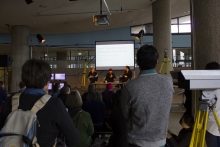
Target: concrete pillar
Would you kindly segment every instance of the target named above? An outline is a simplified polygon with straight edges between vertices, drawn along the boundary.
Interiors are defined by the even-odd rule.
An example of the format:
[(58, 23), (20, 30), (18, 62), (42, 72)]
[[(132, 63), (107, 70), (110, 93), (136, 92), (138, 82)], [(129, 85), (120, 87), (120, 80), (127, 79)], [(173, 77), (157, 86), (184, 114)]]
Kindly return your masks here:
[(57, 60), (67, 60), (67, 52), (57, 52)]
[[(67, 58), (68, 56), (67, 52), (57, 52), (57, 63), (56, 61), (57, 65), (57, 68), (67, 68), (68, 64)], [(62, 60), (63, 61), (58, 61), (58, 60)]]
[(20, 89), (18, 89), (18, 85), (21, 80), (21, 68), (25, 61), (26, 62), (29, 58), (29, 48), (28, 43), (29, 31), (29, 27), (27, 26), (12, 26), (12, 56), (13, 60), (12, 67), (12, 77), (11, 92), (15, 92)]
[(193, 37), (194, 57), (195, 62), (194, 67), (194, 69), (204, 69), (206, 64), (209, 62), (215, 61), (219, 63), (220, 63), (220, 28), (219, 24), (220, 20), (220, 1), (218, 0), (194, 0), (192, 6), (192, 13), (193, 21), (192, 25)]
[(158, 50), (160, 56), (159, 57), (158, 66), (157, 64), (156, 70), (159, 71), (164, 55), (164, 50), (167, 49), (168, 53), (168, 57), (171, 61), (172, 63), (172, 55), (171, 36), (171, 7), (170, 0), (158, 0), (154, 2), (153, 2), (152, 6), (153, 22), (153, 44)]

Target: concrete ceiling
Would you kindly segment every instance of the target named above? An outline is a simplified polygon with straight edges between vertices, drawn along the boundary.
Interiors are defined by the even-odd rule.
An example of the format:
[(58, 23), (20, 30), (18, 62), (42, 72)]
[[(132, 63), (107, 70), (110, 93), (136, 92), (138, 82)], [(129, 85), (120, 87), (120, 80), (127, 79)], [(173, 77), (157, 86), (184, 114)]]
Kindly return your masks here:
[[(137, 25), (144, 23), (148, 23), (152, 22), (152, 3), (148, 0), (106, 0), (110, 10), (112, 11), (112, 15), (109, 16), (110, 21), (110, 25), (106, 26), (95, 26), (92, 21), (92, 15), (98, 15), (100, 10), (100, 0), (80, 0), (76, 1), (62, 0), (37, 0), (29, 5), (26, 4), (25, 0), (1, 0), (0, 3), (0, 33), (9, 33), (8, 27), (5, 25), (8, 24), (11, 26), (16, 25), (26, 25), (30, 27), (30, 34), (38, 34), (36, 33), (44, 34), (72, 33), (84, 32), (116, 28), (132, 26)], [(172, 18), (180, 16), (188, 15), (190, 8), (189, 4), (189, 0), (171, 0), (171, 16)], [(104, 14), (108, 14), (105, 6), (103, 2), (103, 8)], [(122, 12), (120, 11), (122, 6)]]

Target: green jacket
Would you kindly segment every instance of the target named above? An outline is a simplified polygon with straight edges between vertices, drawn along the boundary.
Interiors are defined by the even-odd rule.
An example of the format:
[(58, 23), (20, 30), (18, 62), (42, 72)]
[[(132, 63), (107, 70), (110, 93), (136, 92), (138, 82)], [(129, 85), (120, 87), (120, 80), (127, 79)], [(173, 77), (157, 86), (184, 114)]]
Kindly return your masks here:
[(74, 123), (80, 134), (80, 139), (79, 143), (77, 147), (89, 147), (91, 141), (91, 137), (94, 132), (94, 129), (91, 117), (89, 113), (84, 111), (79, 111), (72, 119)]

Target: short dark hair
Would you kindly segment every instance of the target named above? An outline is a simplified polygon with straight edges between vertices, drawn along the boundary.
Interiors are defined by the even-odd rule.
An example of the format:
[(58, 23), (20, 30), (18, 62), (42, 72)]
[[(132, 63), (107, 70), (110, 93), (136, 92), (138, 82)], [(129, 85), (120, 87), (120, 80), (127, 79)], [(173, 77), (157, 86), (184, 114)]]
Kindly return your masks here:
[(158, 58), (159, 58), (159, 54), (157, 50), (154, 46), (150, 45), (145, 45), (143, 46), (138, 50), (137, 55), (137, 64), (138, 64), (140, 69), (142, 70), (146, 70), (153, 69), (156, 67)]
[(22, 82), (19, 83), (19, 88), (21, 89), (25, 87), (24, 83)]
[(211, 62), (207, 64), (206, 65), (205, 69), (208, 70), (213, 70), (220, 69), (220, 67), (219, 63), (215, 62)]
[(182, 118), (182, 122), (183, 120), (185, 124), (191, 128), (193, 128), (194, 122), (194, 118), (192, 116), (188, 115), (184, 115)]
[(44, 88), (44, 87), (51, 78), (51, 69), (49, 64), (45, 61), (38, 59), (30, 59), (23, 64), (22, 69), (22, 73), (21, 75), (22, 81), (27, 88), (36, 88), (40, 89)]
[(72, 91), (67, 97), (66, 102), (66, 107), (70, 109), (79, 108), (81, 107), (83, 103), (82, 100), (80, 93), (76, 90)]
[(58, 91), (60, 87), (60, 83), (55, 83), (53, 87), (53, 92), (57, 92)]
[(130, 71), (130, 67), (128, 66), (125, 67), (128, 68)]
[(60, 91), (60, 94), (67, 94), (68, 91), (69, 93), (70, 89), (68, 85), (67, 86), (63, 86)]

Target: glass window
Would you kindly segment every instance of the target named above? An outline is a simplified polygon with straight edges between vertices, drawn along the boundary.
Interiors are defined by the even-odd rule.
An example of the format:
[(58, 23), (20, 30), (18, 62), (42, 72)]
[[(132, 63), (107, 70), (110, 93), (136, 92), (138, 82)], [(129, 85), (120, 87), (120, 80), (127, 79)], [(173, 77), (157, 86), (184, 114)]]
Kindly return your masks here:
[(185, 17), (180, 17), (179, 20), (179, 24), (191, 23), (190, 18), (190, 16), (183, 16)]
[(187, 24), (183, 25), (179, 25), (179, 33), (187, 33), (191, 32), (191, 24)]
[(177, 19), (176, 17), (175, 19), (171, 19), (171, 24), (178, 24)]
[(178, 33), (178, 25), (171, 25), (171, 33)]

